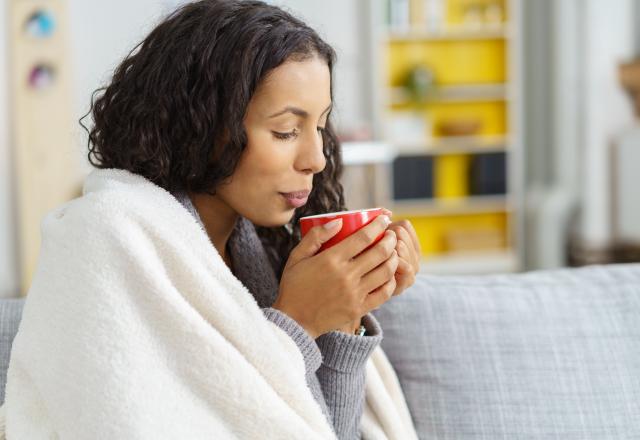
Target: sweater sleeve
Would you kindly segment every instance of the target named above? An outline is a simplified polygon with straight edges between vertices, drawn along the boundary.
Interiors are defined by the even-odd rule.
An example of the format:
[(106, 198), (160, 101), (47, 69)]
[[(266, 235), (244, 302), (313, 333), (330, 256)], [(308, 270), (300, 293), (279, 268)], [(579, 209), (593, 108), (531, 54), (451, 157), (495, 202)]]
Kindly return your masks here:
[(382, 329), (373, 315), (367, 314), (363, 319), (363, 324), (366, 329), (366, 336), (352, 335), (338, 331), (330, 332), (319, 337), (316, 342), (322, 355), (322, 363), (316, 373), (319, 381), (334, 429), (340, 440), (347, 440), (360, 439), (360, 424), (364, 408), (365, 364), (373, 350), (379, 345), (382, 339)]

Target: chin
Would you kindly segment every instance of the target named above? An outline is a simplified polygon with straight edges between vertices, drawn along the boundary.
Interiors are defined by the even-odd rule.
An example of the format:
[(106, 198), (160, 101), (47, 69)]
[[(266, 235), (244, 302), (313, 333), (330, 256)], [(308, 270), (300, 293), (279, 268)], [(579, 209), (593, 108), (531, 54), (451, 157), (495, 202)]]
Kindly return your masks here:
[(257, 226), (270, 228), (274, 228), (283, 226), (289, 223), (294, 216), (295, 210), (292, 210), (283, 212), (276, 213), (258, 218), (249, 218), (249, 220)]

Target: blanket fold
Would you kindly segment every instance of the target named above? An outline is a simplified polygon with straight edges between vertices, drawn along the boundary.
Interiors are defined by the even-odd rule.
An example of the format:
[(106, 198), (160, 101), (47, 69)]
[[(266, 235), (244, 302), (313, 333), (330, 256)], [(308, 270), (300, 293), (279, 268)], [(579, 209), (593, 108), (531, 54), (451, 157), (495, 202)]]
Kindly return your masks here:
[(335, 434), (306, 385), (304, 359), (293, 341), (279, 328), (267, 320), (247, 288), (232, 274), (193, 217), (170, 194), (140, 176), (114, 169), (93, 171), (86, 179), (83, 196), (56, 209), (43, 220), (40, 259), (12, 348), (4, 408), (6, 439), (133, 439), (206, 438), (333, 439)]

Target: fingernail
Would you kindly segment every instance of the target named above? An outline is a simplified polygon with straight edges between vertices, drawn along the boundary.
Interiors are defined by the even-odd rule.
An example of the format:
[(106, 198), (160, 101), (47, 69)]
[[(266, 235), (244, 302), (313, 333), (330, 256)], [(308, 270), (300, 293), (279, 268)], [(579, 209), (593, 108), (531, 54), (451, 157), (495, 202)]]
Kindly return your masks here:
[(323, 225), (324, 228), (328, 230), (329, 230), (333, 229), (342, 224), (342, 219), (340, 218), (333, 220)]
[(391, 224), (391, 220), (390, 219), (387, 215), (383, 215), (383, 220), (385, 224), (385, 226), (387, 226)]

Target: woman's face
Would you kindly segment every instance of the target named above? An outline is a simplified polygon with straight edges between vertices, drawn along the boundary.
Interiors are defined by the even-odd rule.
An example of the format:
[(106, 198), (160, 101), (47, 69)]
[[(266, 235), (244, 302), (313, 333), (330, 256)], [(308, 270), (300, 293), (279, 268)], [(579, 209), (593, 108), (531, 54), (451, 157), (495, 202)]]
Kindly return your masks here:
[(244, 122), (248, 144), (229, 182), (218, 187), (217, 196), (235, 212), (260, 226), (271, 227), (284, 225), (289, 222), (296, 209), (306, 203), (305, 192), (311, 191), (313, 175), (322, 171), (326, 163), (323, 153), (322, 130), (325, 126), (331, 108), (330, 73), (327, 63), (315, 57), (305, 61), (289, 61), (272, 70), (259, 87), (249, 103)]

